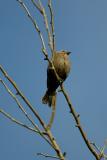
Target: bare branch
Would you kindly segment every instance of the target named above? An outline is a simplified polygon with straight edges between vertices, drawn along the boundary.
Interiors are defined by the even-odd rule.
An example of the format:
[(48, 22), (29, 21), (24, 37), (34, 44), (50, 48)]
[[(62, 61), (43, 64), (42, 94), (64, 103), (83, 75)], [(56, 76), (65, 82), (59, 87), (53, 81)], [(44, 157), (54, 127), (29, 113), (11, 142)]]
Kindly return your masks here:
[(99, 153), (101, 153), (101, 148), (100, 148), (93, 142), (89, 143), (92, 144)]
[(52, 0), (48, 0), (48, 5), (50, 13), (51, 19), (50, 23), (51, 27), (52, 40), (53, 48), (53, 54), (55, 50), (55, 38), (54, 25), (54, 16), (52, 6)]
[(22, 112), (27, 118), (35, 128), (42, 137), (43, 138), (52, 146), (52, 145), (48, 139), (47, 139), (43, 133), (39, 128), (37, 125), (37, 123), (36, 125), (30, 116), (29, 116), (23, 107), (20, 103), (16, 96), (14, 95), (5, 83), (1, 80), (0, 81), (3, 85), (7, 91), (15, 101), (18, 106), (21, 110)]
[(48, 155), (50, 154), (38, 153), (37, 154), (38, 156), (42, 156), (48, 158), (57, 159), (61, 159), (59, 157)]
[[(17, 0), (23, 8), (25, 11), (28, 17), (29, 17), (35, 28), (38, 33), (41, 40), (42, 46), (42, 48), (43, 46), (42, 51), (45, 57), (45, 61), (46, 59), (50, 64), (54, 70), (55, 74), (56, 75), (58, 80), (60, 81), (60, 79), (57, 73), (54, 68), (54, 66), (52, 62), (52, 60), (51, 62), (49, 58), (48, 57), (48, 52), (47, 54), (45, 43), (41, 32), (35, 20), (35, 18), (34, 20), (30, 13), (27, 7), (22, 0)], [(39, 4), (41, 4), (41, 1), (39, 0)]]
[(0, 79), (1, 84), (2, 83), (6, 90), (15, 101), (18, 106), (22, 112), (33, 125), (34, 126), (36, 127), (35, 124), (31, 118), (27, 113), (23, 107), (20, 103), (18, 99), (17, 98), (8, 87), (3, 80)]
[(38, 3), (33, 0), (31, 0), (31, 1), (37, 9), (41, 14), (43, 16), (45, 27), (47, 32), (49, 45), (50, 47), (51, 52), (53, 52), (53, 50), (52, 37), (50, 32), (49, 23), (48, 25), (48, 20), (45, 9), (41, 1), (42, 0), (38, 0)]
[(48, 20), (45, 9), (41, 1), (42, 0), (39, 0), (39, 4), (41, 7), (43, 12), (43, 16), (46, 29), (48, 35), (49, 45), (51, 50), (51, 54), (53, 51), (52, 38), (50, 31)]
[(23, 123), (17, 120), (8, 113), (6, 112), (2, 109), (0, 109), (0, 113), (2, 114), (10, 120), (15, 123), (31, 131), (38, 133), (38, 131), (34, 128), (30, 127)]
[[(8, 77), (7, 72), (5, 75), (5, 72), (1, 66), (0, 67), (1, 71), (14, 87), (19, 95), (25, 102), (29, 107), (35, 115), (39, 121), (46, 132), (48, 137), (52, 144), (52, 145), (56, 152), (58, 156), (61, 160), (64, 160), (64, 157), (61, 151), (60, 150), (59, 146), (57, 145), (55, 140), (53, 136), (50, 131), (51, 130), (47, 130), (45, 123), (43, 121), (36, 111), (34, 109), (30, 103), (23, 95), (19, 90), (14, 82)], [(100, 160), (102, 158), (100, 153), (99, 155), (91, 144), (86, 135), (81, 125), (79, 117), (76, 113), (68, 96), (66, 92), (65, 91), (64, 86), (63, 88), (62, 83), (60, 83), (61, 90), (63, 94), (64, 95), (70, 109), (70, 113), (72, 114), (78, 128), (81, 134), (84, 141), (88, 148), (94, 156), (97, 159), (95, 160)], [(54, 36), (54, 24), (52, 8), (51, 4), (51, 0), (48, 1), (49, 9), (50, 9), (51, 19), (51, 29), (52, 34), (51, 36), (50, 31), (49, 29), (47, 16), (45, 12), (45, 10), (40, 0), (39, 1), (39, 5), (35, 7), (42, 13), (44, 17), (44, 20), (46, 28), (48, 35), (49, 43), (50, 43), (51, 52), (53, 53), (53, 48), (55, 47)], [(24, 9), (27, 15), (33, 24), (35, 28), (38, 33), (41, 40), (42, 46), (42, 51), (45, 56), (46, 59), (51, 65), (59, 82), (61, 82), (61, 81), (56, 71), (55, 70), (53, 63), (49, 60), (45, 45), (43, 37), (39, 28), (35, 20), (31, 15), (28, 9), (25, 4), (24, 4), (22, 0), (17, 0), (21, 5)], [(52, 40), (52, 35), (53, 35), (53, 39)], [(39, 10), (43, 9), (42, 10), (42, 11)], [(53, 46), (51, 46), (52, 45), (53, 43)]]
[(34, 1), (36, 0), (31, 0), (31, 1), (33, 4), (42, 15), (43, 15), (43, 12), (40, 6), (37, 2)]
[(37, 118), (42, 126), (44, 127), (42, 128), (46, 128), (46, 125), (37, 112), (34, 108), (30, 103), (28, 100), (22, 93), (19, 89), (15, 82), (13, 81), (11, 77), (9, 77), (9, 76), (6, 71), (5, 71), (1, 65), (0, 64), (0, 69), (3, 74), (6, 78), (12, 85), (16, 91), (19, 96), (20, 96), (30, 109)]
[(52, 111), (51, 116), (49, 122), (47, 126), (48, 129), (51, 129), (55, 116), (56, 112), (56, 103), (53, 107), (52, 105)]
[(38, 25), (37, 24), (36, 20), (34, 19), (30, 13), (29, 9), (27, 7), (22, 0), (17, 0), (20, 4), (26, 13), (29, 19), (30, 19), (34, 26), (40, 38), (42, 46), (42, 51), (46, 58), (48, 54), (49, 53), (47, 53), (45, 44), (43, 36), (40, 30)]
[(78, 115), (77, 113), (76, 115), (76, 113), (73, 106), (72, 105), (71, 101), (70, 101), (69, 97), (65, 91), (65, 90), (62, 84), (60, 85), (61, 89), (61, 90), (67, 102), (70, 109), (70, 113), (72, 114), (74, 119), (76, 123), (76, 125), (78, 128), (81, 134), (83, 139), (84, 139), (84, 141), (88, 148), (94, 156), (95, 156), (96, 160), (100, 160), (101, 159), (99, 154), (95, 151), (87, 137), (80, 123), (80, 121)]
[[(35, 109), (34, 111), (34, 109), (30, 103), (27, 99), (21, 92), (18, 88), (16, 84), (11, 78), (12, 77), (9, 77), (7, 73), (0, 64), (0, 69), (3, 74), (6, 78), (12, 85), (15, 89), (17, 93), (24, 101), (34, 114), (39, 121), (41, 125), (44, 129), (46, 133), (45, 135), (48, 137), (49, 141), (48, 143), (50, 142), (51, 147), (56, 151), (56, 153), (61, 160), (64, 160), (65, 159), (62, 152), (61, 152), (60, 148), (52, 134), (50, 130), (49, 129), (48, 130), (46, 125), (39, 115)], [(38, 128), (36, 128), (39, 132), (42, 137), (43, 135), (43, 138), (46, 138), (43, 133), (44, 132), (39, 131)]]

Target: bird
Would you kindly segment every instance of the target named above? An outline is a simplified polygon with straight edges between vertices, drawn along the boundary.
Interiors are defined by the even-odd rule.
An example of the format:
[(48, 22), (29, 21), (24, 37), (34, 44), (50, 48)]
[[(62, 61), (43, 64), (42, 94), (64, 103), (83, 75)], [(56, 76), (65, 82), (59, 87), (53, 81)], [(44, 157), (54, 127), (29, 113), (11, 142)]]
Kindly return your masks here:
[[(65, 81), (69, 74), (71, 67), (71, 63), (69, 59), (69, 54), (72, 52), (62, 50), (60, 51), (54, 51), (53, 57), (51, 59), (52, 62), (56, 72), (62, 83)], [(53, 69), (51, 64), (49, 62), (47, 69), (47, 89), (44, 96), (43, 95), (42, 102), (44, 104), (48, 104), (49, 107), (57, 105), (56, 104), (56, 91), (60, 84), (60, 82), (55, 74), (54, 70)]]

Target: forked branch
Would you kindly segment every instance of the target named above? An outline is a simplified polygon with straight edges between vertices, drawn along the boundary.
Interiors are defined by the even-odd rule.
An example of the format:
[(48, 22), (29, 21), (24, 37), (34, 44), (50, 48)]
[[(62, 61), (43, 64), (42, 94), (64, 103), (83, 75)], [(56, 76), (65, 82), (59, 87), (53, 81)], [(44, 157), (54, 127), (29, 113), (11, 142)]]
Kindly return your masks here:
[[(79, 117), (76, 113), (73, 106), (72, 105), (72, 104), (66, 92), (65, 91), (64, 86), (63, 88), (62, 81), (60, 84), (61, 90), (64, 95), (70, 109), (70, 111), (73, 116), (76, 123), (76, 125), (78, 128), (82, 136), (84, 141), (86, 144), (88, 148), (97, 160), (100, 160), (101, 158), (101, 157), (92, 146), (85, 133), (82, 127), (80, 122)], [(59, 81), (60, 83), (60, 79), (55, 69), (53, 64), (48, 57), (48, 54), (44, 54), (46, 58), (46, 59), (51, 65), (57, 78)], [(53, 16), (53, 14), (51, 4), (51, 0), (49, 0), (48, 3), (48, 5), (50, 9), (51, 16)], [(51, 23), (53, 23), (53, 19), (51, 19)], [(52, 28), (52, 33), (54, 30), (54, 28)], [(26, 9), (26, 7), (23, 8)], [(38, 1), (41, 2), (40, 0)], [(19, 1), (21, 0), (17, 0)], [(52, 25), (51, 27), (53, 27)], [(22, 5), (23, 7), (23, 4)], [(32, 21), (32, 18), (31, 19)], [(54, 36), (53, 37), (54, 39)]]
[[(17, 95), (19, 95), (29, 108), (30, 110), (31, 108), (32, 114), (33, 112), (36, 118), (37, 118), (44, 130), (43, 132), (39, 130), (37, 126), (34, 127), (38, 130), (38, 132), (50, 145), (55, 151), (57, 155), (60, 159), (61, 160), (65, 160), (65, 159), (62, 152), (61, 152), (60, 148), (52, 134), (50, 130), (48, 130), (46, 125), (45, 123), (37, 112), (27, 99), (21, 92), (14, 81), (12, 79), (3, 68), (0, 64), (0, 70), (8, 81), (9, 81), (16, 91), (17, 93)], [(16, 99), (12, 94), (6, 85), (5, 86), (6, 90), (8, 91), (10, 95), (14, 97)], [(22, 106), (20, 106), (20, 107), (23, 113), (23, 111)], [(19, 102), (16, 101), (17, 104), (20, 105)], [(44, 132), (45, 130), (45, 134), (43, 134)], [(0, 81), (3, 82), (2, 80)], [(5, 83), (1, 83), (3, 84)], [(46, 134), (46, 138), (45, 136)]]
[[(17, 120), (8, 113), (6, 112), (2, 109), (0, 109), (0, 113), (13, 122), (19, 125), (20, 126), (21, 126), (31, 131), (38, 133), (38, 131), (34, 128), (30, 127), (27, 125), (23, 123), (18, 120)], [(1, 108), (1, 107), (0, 106), (0, 108)]]
[(51, 34), (49, 25), (47, 15), (44, 7), (41, 1), (42, 0), (38, 0), (38, 2), (36, 2), (33, 0), (31, 0), (31, 1), (36, 8), (41, 14), (43, 16), (45, 27), (47, 32), (49, 45), (51, 52), (53, 52), (53, 48), (52, 39), (52, 35)]
[[(1, 65), (0, 68), (1, 71), (9, 82), (10, 82), (15, 89), (17, 93), (24, 101), (34, 114), (40, 123), (46, 134), (46, 136), (44, 136), (43, 132), (37, 127), (29, 117), (18, 101), (16, 96), (14, 95), (13, 94), (2, 80), (1, 81), (1, 82), (9, 93), (14, 99), (22, 111), (30, 121), (35, 128), (36, 128), (35, 133), (37, 129), (37, 131), (51, 146), (56, 152), (57, 155), (60, 160), (65, 160), (65, 158), (60, 149), (60, 148), (57, 143), (50, 130), (48, 130), (46, 125), (42, 118), (39, 115), (32, 105), (30, 103), (26, 97), (25, 97), (19, 89), (14, 81), (9, 77), (7, 73), (3, 68)], [(41, 14), (43, 16), (46, 29), (48, 35), (48, 39), (50, 48), (52, 55), (53, 56), (55, 48), (55, 42), (54, 23), (54, 17), (52, 7), (52, 0), (48, 0), (48, 5), (50, 13), (51, 19), (50, 23), (51, 27), (51, 32), (48, 22), (48, 20), (45, 9), (42, 3), (41, 4), (41, 0), (38, 0), (38, 3), (33, 0), (30, 1), (33, 3), (33, 4)], [(62, 82), (61, 81), (60, 86), (61, 90), (66, 100), (70, 110), (70, 112), (75, 120), (76, 126), (79, 130), (82, 137), (85, 143), (90, 151), (94, 156), (97, 159), (95, 160), (100, 160), (100, 159), (105, 156), (102, 153), (104, 152), (100, 152), (98, 153), (92, 145), (84, 131), (80, 122), (79, 116), (75, 111), (74, 107), (72, 105), (71, 101), (62, 84)], [(21, 0), (17, 0), (23, 8), (29, 18), (33, 24), (40, 38), (42, 46), (42, 51), (44, 55), (46, 60), (50, 63), (59, 82), (60, 82), (60, 79), (56, 71), (52, 62), (48, 57), (48, 54), (46, 48), (45, 42), (42, 34), (38, 25), (36, 21), (32, 16), (24, 2)], [(1, 113), (12, 121), (30, 130), (34, 131), (33, 129), (26, 125), (16, 120), (8, 114), (1, 109), (0, 108), (0, 113)], [(46, 157), (48, 155), (40, 153), (41, 155)], [(48, 156), (50, 156), (49, 154)], [(52, 156), (51, 157), (52, 159)]]

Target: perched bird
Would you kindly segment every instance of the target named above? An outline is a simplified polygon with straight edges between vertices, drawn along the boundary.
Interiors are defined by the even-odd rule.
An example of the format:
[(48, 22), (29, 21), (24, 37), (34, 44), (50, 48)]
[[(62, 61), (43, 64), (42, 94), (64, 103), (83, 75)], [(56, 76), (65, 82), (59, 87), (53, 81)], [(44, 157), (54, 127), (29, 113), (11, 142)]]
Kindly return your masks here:
[[(71, 67), (69, 59), (69, 54), (72, 53), (67, 51), (61, 50), (63, 51), (56, 51), (53, 56), (52, 61), (55, 69), (58, 75), (62, 82), (65, 81), (65, 80), (67, 77), (70, 71), (70, 67)], [(60, 84), (60, 83), (57, 78), (55, 74), (53, 69), (52, 68), (51, 64), (49, 64), (47, 70), (47, 90), (43, 98), (42, 99), (42, 103), (44, 104), (48, 104), (51, 108), (51, 106), (55, 106), (56, 102), (56, 90)]]

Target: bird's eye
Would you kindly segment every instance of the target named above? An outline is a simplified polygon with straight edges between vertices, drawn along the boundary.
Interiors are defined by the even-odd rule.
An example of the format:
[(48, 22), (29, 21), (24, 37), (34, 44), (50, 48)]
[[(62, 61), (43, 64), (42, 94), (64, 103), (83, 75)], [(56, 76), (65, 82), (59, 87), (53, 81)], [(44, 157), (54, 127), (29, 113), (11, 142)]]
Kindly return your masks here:
[(67, 53), (68, 56), (71, 52), (69, 51), (65, 53)]

